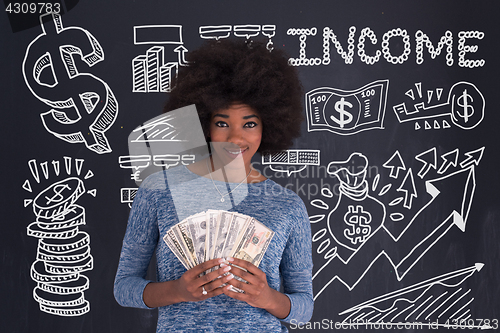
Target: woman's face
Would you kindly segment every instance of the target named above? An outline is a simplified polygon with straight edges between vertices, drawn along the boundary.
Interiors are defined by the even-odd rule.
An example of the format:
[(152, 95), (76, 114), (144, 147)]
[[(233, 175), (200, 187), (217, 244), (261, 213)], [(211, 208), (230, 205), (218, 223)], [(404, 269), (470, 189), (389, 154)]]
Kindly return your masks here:
[(236, 103), (225, 109), (216, 111), (212, 114), (210, 126), (210, 135), (214, 150), (218, 157), (224, 165), (241, 158), (247, 170), (250, 166), (252, 157), (257, 151), (260, 145), (262, 136), (262, 122), (259, 114), (247, 104)]

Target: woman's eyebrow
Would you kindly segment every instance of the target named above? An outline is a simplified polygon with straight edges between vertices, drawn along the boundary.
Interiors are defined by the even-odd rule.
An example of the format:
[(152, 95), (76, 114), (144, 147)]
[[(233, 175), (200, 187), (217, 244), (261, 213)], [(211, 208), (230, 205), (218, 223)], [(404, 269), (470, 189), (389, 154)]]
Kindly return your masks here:
[[(214, 113), (213, 118), (218, 117), (224, 118), (226, 119), (230, 117), (229, 115), (225, 114), (215, 114)], [(254, 118), (254, 117), (258, 119), (261, 119), (255, 114), (250, 114), (252, 115), (248, 115), (243, 117), (242, 118), (246, 120), (247, 119)]]
[(229, 118), (229, 115), (223, 114), (215, 114), (214, 113), (213, 118), (218, 117), (225, 118)]
[(255, 117), (259, 119), (260, 119), (256, 114), (253, 114), (245, 116), (244, 115), (243, 119), (249, 119)]

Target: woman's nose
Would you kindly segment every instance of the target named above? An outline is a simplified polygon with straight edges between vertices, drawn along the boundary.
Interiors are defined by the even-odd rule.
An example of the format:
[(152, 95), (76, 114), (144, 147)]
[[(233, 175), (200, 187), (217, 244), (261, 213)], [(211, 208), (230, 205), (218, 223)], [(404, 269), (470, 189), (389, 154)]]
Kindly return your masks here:
[(244, 141), (244, 137), (243, 132), (241, 129), (237, 128), (232, 128), (229, 132), (228, 139), (227, 141), (238, 145)]

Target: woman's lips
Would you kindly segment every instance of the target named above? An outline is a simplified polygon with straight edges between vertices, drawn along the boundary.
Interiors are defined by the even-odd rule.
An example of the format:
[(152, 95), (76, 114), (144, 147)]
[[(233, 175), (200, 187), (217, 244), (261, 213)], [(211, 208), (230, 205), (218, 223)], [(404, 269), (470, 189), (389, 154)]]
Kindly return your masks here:
[(241, 149), (225, 149), (227, 148), (223, 149), (232, 157), (236, 157), (241, 154), (245, 153), (248, 149), (249, 148)]

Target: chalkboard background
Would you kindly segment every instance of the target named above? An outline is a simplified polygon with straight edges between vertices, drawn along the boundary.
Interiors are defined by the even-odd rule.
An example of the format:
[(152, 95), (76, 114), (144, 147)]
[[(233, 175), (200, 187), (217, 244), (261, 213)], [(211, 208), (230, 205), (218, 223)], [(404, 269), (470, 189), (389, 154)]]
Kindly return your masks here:
[[(301, 323), (306, 331), (356, 329), (368, 331), (399, 328), (403, 331), (445, 329), (446, 325), (498, 327), (499, 312), (499, 218), (497, 155), (499, 150), (497, 105), (500, 4), (496, 1), (185, 1), (78, 1), (52, 2), (52, 10), (61, 9), (61, 16), (45, 16), (40, 25), (39, 14), (29, 14), (30, 6), (5, 1), (6, 11), (0, 15), (1, 66), (3, 185), (2, 201), (0, 325), (5, 332), (154, 332), (156, 311), (121, 308), (112, 297), (113, 282), (131, 201), (137, 187), (128, 149), (129, 133), (143, 122), (160, 114), (177, 67), (185, 65), (184, 55), (208, 38), (259, 38), (287, 51), (298, 69), (304, 88), (304, 112), (308, 117), (293, 148), (281, 155), (257, 157), (254, 165), (275, 181), (296, 191), (306, 204), (312, 222), (313, 242), (315, 310), (311, 323)], [(77, 281), (55, 284), (53, 279), (70, 274)], [(185, 156), (170, 156), (172, 165), (189, 162)], [(71, 253), (72, 259), (58, 266), (57, 260)], [(38, 4), (35, 11), (45, 13), (49, 7)], [(72, 97), (78, 111), (69, 102)]]

